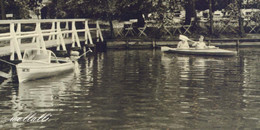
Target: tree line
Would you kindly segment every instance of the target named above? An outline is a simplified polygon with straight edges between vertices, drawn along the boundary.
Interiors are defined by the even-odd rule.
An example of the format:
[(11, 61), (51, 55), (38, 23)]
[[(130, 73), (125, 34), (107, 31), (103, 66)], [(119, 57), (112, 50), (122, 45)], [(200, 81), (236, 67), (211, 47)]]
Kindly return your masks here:
[[(184, 7), (186, 12), (185, 21), (186, 24), (190, 23), (191, 17), (196, 17), (196, 10), (202, 10), (209, 9), (210, 19), (210, 26), (211, 24), (210, 32), (213, 33), (213, 18), (212, 13), (216, 10), (220, 10), (229, 8), (230, 4), (233, 4), (234, 9), (236, 9), (234, 15), (239, 21), (239, 23), (242, 27), (241, 13), (239, 12), (241, 8), (250, 8), (252, 7), (259, 8), (260, 3), (255, 0), (245, 5), (242, 5), (243, 0), (181, 0), (181, 3), (177, 3), (178, 0), (170, 0), (167, 5), (163, 4), (164, 0), (50, 0), (50, 3), (44, 7), (42, 5), (43, 0), (0, 0), (1, 14), (1, 19), (6, 19), (6, 13), (12, 13), (16, 19), (29, 18), (29, 10), (33, 11), (38, 15), (42, 14), (42, 18), (86, 18), (107, 20), (110, 24), (112, 30), (112, 20), (127, 20), (131, 18), (138, 19), (138, 25), (141, 26), (144, 24), (144, 20), (143, 16), (147, 16), (149, 13), (156, 12), (160, 14), (173, 11), (177, 4), (181, 4), (180, 6)], [(40, 13), (39, 7), (43, 8)], [(242, 34), (244, 30), (240, 30)]]

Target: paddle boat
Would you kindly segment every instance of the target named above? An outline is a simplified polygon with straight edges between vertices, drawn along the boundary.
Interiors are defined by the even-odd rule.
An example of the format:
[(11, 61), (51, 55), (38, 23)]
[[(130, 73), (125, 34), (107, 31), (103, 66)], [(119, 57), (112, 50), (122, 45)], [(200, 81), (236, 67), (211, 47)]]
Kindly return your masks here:
[[(211, 46), (206, 46), (204, 42), (203, 41), (204, 37), (202, 35), (201, 37), (199, 41), (199, 42), (194, 41), (183, 35), (180, 35), (179, 38), (181, 40), (183, 40), (178, 44), (177, 48), (172, 48), (164, 46), (165, 47), (161, 47), (161, 51), (166, 52), (178, 53), (183, 54), (200, 55), (218, 56), (232, 56), (237, 55), (237, 52), (235, 51), (226, 50), (218, 48), (219, 47)], [(199, 44), (201, 45), (196, 47), (191, 48), (190, 49), (187, 41), (191, 41), (198, 45)], [(178, 47), (179, 46), (185, 46), (183, 47)]]
[(176, 53), (183, 54), (196, 55), (200, 55), (217, 56), (233, 56), (237, 55), (237, 52), (223, 49), (221, 49), (217, 47), (212, 46), (208, 46), (208, 48), (202, 49), (191, 48), (187, 49), (172, 48), (164, 46), (165, 47), (161, 47), (161, 51), (166, 52)]
[(17, 72), (19, 83), (37, 79), (49, 77), (57, 75), (74, 70), (74, 65), (73, 61), (69, 58), (58, 58), (52, 51), (43, 49), (29, 49), (24, 51), (22, 62), (16, 65)]

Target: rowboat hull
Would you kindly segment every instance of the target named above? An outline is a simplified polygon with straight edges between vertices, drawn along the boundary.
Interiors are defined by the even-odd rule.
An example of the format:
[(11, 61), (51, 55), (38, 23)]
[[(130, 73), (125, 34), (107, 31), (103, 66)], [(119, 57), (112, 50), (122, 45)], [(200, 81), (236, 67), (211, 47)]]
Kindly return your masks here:
[(175, 53), (182, 54), (197, 55), (214, 56), (233, 56), (237, 55), (237, 52), (233, 51), (227, 50), (216, 48), (200, 49), (191, 48), (187, 49), (181, 49), (166, 47), (161, 47), (161, 51), (166, 52)]
[(49, 64), (37, 62), (29, 62), (21, 63), (16, 66), (19, 83), (24, 82), (31, 80), (39, 79), (41, 78), (45, 78), (57, 75), (67, 72), (73, 71), (74, 67), (74, 63), (72, 61), (68, 61), (64, 63), (49, 63)]

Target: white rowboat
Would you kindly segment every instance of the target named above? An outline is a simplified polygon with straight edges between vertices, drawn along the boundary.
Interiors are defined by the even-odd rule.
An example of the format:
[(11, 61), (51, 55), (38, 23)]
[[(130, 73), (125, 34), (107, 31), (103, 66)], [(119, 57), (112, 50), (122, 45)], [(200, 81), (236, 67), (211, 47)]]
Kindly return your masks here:
[(24, 82), (31, 80), (35, 80), (36, 79), (49, 77), (61, 74), (69, 71), (73, 71), (74, 67), (74, 63), (69, 59), (63, 58), (64, 59), (58, 58), (57, 58), (55, 54), (53, 52), (49, 50), (39, 49), (32, 49), (28, 50), (25, 50), (22, 62), (17, 65), (16, 66), (19, 83)]

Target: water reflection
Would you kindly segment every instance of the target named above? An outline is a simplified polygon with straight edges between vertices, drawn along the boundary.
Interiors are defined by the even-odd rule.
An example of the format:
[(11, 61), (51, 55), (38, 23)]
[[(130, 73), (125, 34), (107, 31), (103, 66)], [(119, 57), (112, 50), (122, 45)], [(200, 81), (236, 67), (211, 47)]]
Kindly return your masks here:
[(18, 90), (16, 89), (12, 90), (12, 94), (10, 96), (10, 101), (4, 101), (7, 102), (11, 102), (7, 104), (6, 105), (10, 106), (10, 110), (8, 110), (11, 115), (5, 115), (8, 113), (4, 113), (4, 116), (1, 118), (6, 120), (4, 125), (1, 125), (2, 128), (6, 127), (11, 126), (15, 128), (19, 128), (27, 123), (22, 121), (18, 122), (14, 121), (12, 122), (8, 121), (12, 118), (16, 118), (23, 117), (23, 118), (32, 113), (35, 113), (38, 117), (43, 114), (46, 113), (50, 113), (58, 111), (64, 111), (61, 109), (57, 109), (57, 106), (59, 106), (59, 101), (63, 98), (60, 98), (66, 91), (70, 86), (75, 86), (73, 85), (74, 79), (74, 74), (72, 73), (68, 73), (63, 75), (54, 77), (52, 78), (42, 79), (18, 84), (14, 84), (15, 86), (18, 85)]
[(72, 74), (63, 75), (58, 77), (20, 84), (9, 82), (0, 88), (1, 96), (0, 101), (0, 109), (1, 117), (7, 117), (18, 116), (22, 114), (26, 115), (30, 112), (45, 113), (50, 113), (54, 116), (47, 122), (43, 123), (30, 123), (16, 122), (0, 124), (0, 128), (27, 128), (32, 129), (36, 128), (75, 129), (179, 129), (252, 129), (259, 128), (260, 115), (259, 112), (260, 90), (258, 86), (260, 76), (259, 62), (260, 50), (256, 49), (252, 51), (246, 49), (240, 51), (240, 55), (236, 57), (202, 57), (161, 53), (159, 50), (132, 50), (110, 51), (83, 58), (79, 61), (79, 68), (80, 72), (76, 75)]
[[(244, 120), (244, 123), (242, 128), (254, 127), (255, 128), (260, 128), (260, 115), (255, 113), (259, 113), (260, 95), (259, 83), (260, 81), (260, 73), (259, 69), (260, 69), (259, 65), (260, 59), (259, 54), (260, 56), (260, 50), (258, 49), (252, 49), (245, 51), (241, 52), (244, 54), (242, 55), (241, 55), (240, 59), (243, 64), (243, 70), (242, 72), (244, 76), (243, 77), (243, 82), (242, 86), (243, 86), (242, 90), (243, 94), (243, 102), (244, 106), (245, 106), (241, 112), (244, 115), (242, 119)], [(248, 52), (249, 50), (249, 53), (244, 53), (247, 52)]]
[[(172, 66), (165, 65), (165, 71), (170, 73), (175, 71), (177, 78), (169, 81), (178, 81), (176, 89), (179, 94), (176, 98), (181, 102), (177, 104), (180, 106), (179, 114), (180, 113), (184, 114), (180, 117), (184, 118), (183, 120), (189, 122), (185, 126), (190, 126), (190, 128), (219, 128), (217, 127), (226, 128), (232, 128), (229, 123), (225, 119), (230, 119), (230, 115), (226, 113), (233, 113), (237, 109), (241, 108), (241, 83), (240, 69), (239, 64), (236, 57), (232, 58), (201, 57), (188, 56), (182, 55), (171, 55), (169, 54), (162, 57), (162, 61), (166, 61), (171, 62)], [(234, 122), (239, 123), (239, 120), (234, 120)], [(169, 60), (170, 56), (173, 60)]]

